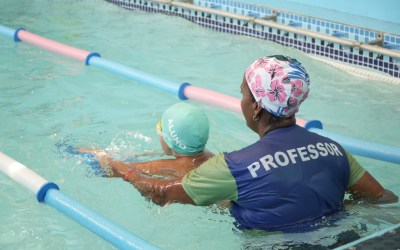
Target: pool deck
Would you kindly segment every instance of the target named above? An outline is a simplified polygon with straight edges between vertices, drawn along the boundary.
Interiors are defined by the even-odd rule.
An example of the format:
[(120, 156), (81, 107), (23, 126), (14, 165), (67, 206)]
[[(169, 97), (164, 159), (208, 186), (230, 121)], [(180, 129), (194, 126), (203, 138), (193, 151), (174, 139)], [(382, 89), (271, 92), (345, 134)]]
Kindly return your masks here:
[[(285, 0), (276, 1), (272, 0), (238, 0), (241, 2), (252, 4), (256, 4), (256, 5), (285, 10), (301, 14), (303, 15), (317, 17), (323, 19), (328, 19), (336, 22), (349, 24), (355, 26), (362, 27), (375, 30), (379, 30), (384, 32), (400, 35), (400, 27), (399, 23), (385, 21), (370, 17), (366, 16), (361, 16), (362, 12), (357, 14), (353, 14), (340, 11), (339, 10), (329, 9), (329, 7), (319, 7), (322, 5), (316, 1), (316, 6), (309, 5), (300, 3), (295, 1)], [(397, 9), (400, 2), (396, 2), (396, 6), (391, 6), (393, 8)], [(391, 7), (386, 6), (385, 6), (381, 8), (388, 8), (387, 11), (391, 11)]]
[(266, 8), (259, 5), (244, 3), (232, 0), (104, 0), (127, 9), (133, 10), (137, 9), (146, 11), (179, 16), (204, 27), (232, 34), (250, 36), (270, 41), (299, 50), (309, 55), (316, 56), (327, 61), (339, 62), (343, 65), (357, 67), (346, 67), (346, 71), (356, 71), (357, 74), (391, 83), (400, 84), (400, 36), (396, 35), (349, 25), (312, 17), (277, 9)]

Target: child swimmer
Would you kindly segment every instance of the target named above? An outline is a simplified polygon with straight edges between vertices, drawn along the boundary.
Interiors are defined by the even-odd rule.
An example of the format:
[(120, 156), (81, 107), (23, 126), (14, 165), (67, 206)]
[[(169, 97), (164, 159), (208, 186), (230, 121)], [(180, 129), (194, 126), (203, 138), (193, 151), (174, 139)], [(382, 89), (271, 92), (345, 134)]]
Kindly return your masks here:
[(191, 170), (199, 166), (208, 159), (214, 155), (214, 154), (207, 150), (205, 148), (209, 135), (209, 122), (207, 117), (202, 110), (183, 101), (172, 106), (165, 110), (160, 121), (157, 123), (156, 130), (159, 137), (160, 143), (165, 154), (175, 157), (175, 159), (163, 159), (144, 162), (124, 162), (111, 158), (105, 151), (82, 148), (78, 150), (82, 153), (95, 153), (94, 157), (98, 162), (101, 167), (108, 168), (112, 171), (106, 171), (106, 177), (119, 177), (127, 180), (131, 172), (135, 169), (149, 175), (156, 175), (168, 178), (175, 178), (182, 177)]

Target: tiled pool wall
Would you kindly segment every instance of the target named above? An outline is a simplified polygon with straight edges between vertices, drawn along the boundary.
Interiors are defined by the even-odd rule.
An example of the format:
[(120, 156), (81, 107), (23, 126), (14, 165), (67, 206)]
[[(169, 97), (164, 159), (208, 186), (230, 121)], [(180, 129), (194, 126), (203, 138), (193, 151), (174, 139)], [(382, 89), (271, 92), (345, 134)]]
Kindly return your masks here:
[(271, 8), (227, 0), (206, 0), (180, 1), (183, 2), (189, 2), (195, 5), (205, 7), (201, 10), (195, 10), (183, 7), (171, 5), (171, 1), (160, 2), (145, 0), (106, 0), (106, 1), (120, 6), (127, 9), (139, 9), (144, 11), (161, 13), (171, 15), (179, 16), (205, 27), (214, 29), (218, 31), (241, 35), (245, 35), (273, 41), (282, 45), (292, 47), (307, 53), (323, 56), (339, 61), (370, 68), (386, 73), (396, 78), (400, 78), (400, 58), (356, 47), (347, 46), (321, 39), (315, 38), (310, 35), (303, 35), (273, 27), (235, 18), (207, 12), (207, 8), (241, 15), (254, 18), (269, 20), (276, 23), (307, 30), (334, 37), (347, 39), (360, 43), (376, 44), (383, 48), (395, 51), (400, 51), (400, 36), (329, 21), (288, 12)]

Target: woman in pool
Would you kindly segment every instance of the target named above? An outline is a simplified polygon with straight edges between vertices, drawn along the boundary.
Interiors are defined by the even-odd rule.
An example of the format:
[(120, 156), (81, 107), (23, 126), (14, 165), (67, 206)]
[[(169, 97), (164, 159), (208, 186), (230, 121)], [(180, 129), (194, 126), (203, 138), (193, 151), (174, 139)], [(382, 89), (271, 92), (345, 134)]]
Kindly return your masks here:
[(240, 229), (260, 229), (270, 231), (293, 231), (310, 229), (321, 218), (342, 210), (345, 192), (350, 193), (353, 200), (362, 200), (373, 203), (389, 203), (398, 201), (398, 197), (390, 191), (385, 189), (345, 150), (333, 140), (308, 131), (296, 124), (295, 116), (302, 102), (309, 96), (309, 77), (305, 70), (297, 60), (284, 56), (270, 56), (257, 59), (246, 69), (241, 86), (242, 99), (241, 108), (248, 127), (260, 136), (260, 140), (251, 145), (240, 150), (228, 153), (219, 153), (182, 177), (167, 179), (157, 179), (133, 168), (120, 173), (140, 191), (142, 195), (161, 205), (173, 202), (198, 205), (209, 205), (224, 200), (230, 200), (230, 211)]
[(209, 135), (209, 125), (208, 118), (202, 110), (192, 105), (181, 102), (170, 107), (163, 113), (162, 118), (157, 124), (156, 128), (158, 133), (161, 145), (165, 154), (170, 155), (175, 157), (175, 159), (163, 159), (146, 162), (122, 162), (109, 157), (106, 152), (89, 149), (81, 149), (80, 152), (96, 152), (96, 157), (101, 167), (108, 167), (112, 170), (105, 173), (110, 177), (120, 177), (124, 178), (125, 174), (131, 169), (136, 169), (150, 175), (155, 175), (172, 178), (182, 177), (191, 170), (192, 170), (214, 155), (205, 148)]

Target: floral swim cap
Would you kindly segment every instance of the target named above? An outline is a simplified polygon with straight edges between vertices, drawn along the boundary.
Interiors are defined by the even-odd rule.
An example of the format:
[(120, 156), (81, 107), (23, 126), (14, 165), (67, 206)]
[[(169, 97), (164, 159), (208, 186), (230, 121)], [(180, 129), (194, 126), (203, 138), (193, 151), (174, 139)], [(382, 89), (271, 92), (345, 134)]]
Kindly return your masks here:
[(263, 108), (272, 114), (279, 117), (290, 117), (297, 113), (300, 105), (308, 96), (310, 88), (309, 76), (306, 71), (297, 60), (286, 56), (278, 55), (259, 58), (246, 69), (245, 78), (250, 89), (255, 99), (261, 106)]

